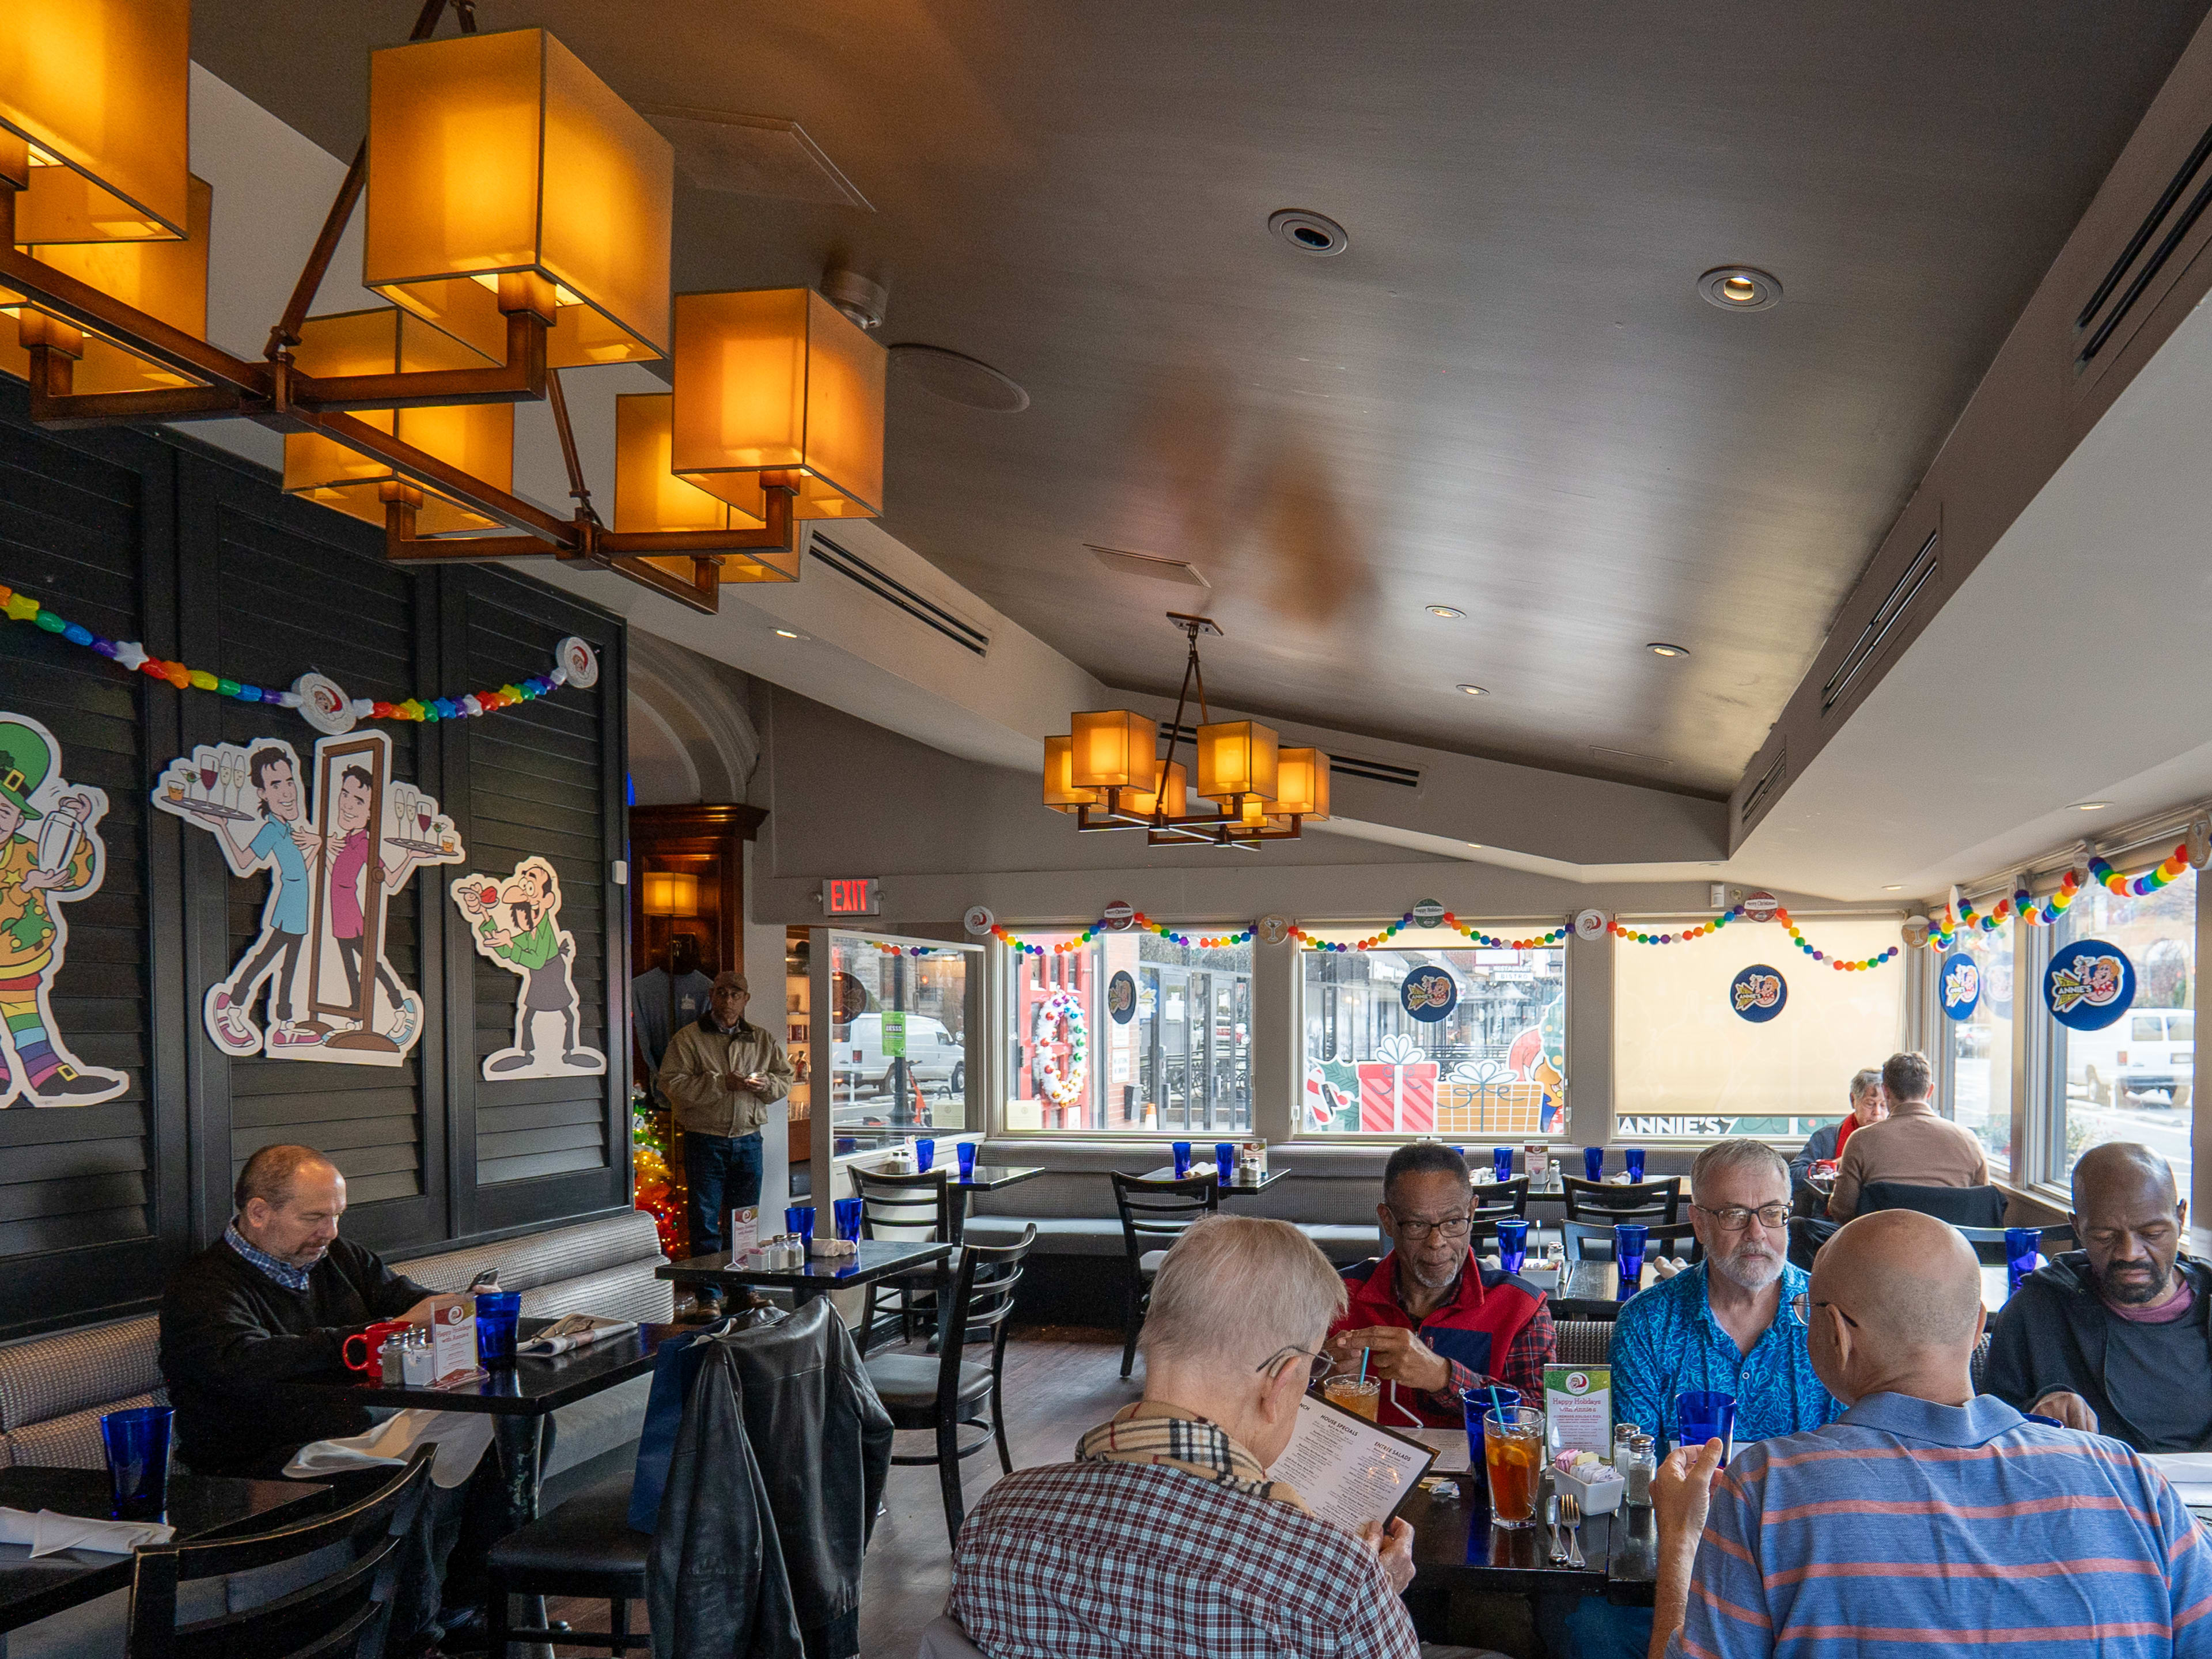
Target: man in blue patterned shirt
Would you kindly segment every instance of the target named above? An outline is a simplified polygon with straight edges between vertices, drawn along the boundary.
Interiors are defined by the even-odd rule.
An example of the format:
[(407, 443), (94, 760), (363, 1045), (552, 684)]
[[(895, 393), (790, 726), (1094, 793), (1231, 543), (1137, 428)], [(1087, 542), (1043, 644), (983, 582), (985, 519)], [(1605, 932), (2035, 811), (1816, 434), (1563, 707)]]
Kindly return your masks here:
[[(1807, 1350), (1807, 1328), (1790, 1310), (1792, 1299), (1808, 1286), (1809, 1275), (1785, 1261), (1791, 1190), (1789, 1166), (1779, 1152), (1757, 1140), (1738, 1138), (1719, 1141), (1701, 1152), (1692, 1167), (1691, 1220), (1705, 1258), (1699, 1265), (1638, 1293), (1619, 1313), (1608, 1349), (1615, 1417), (1670, 1442), (1674, 1400), (1685, 1390), (1718, 1390), (1736, 1399), (1735, 1445), (1825, 1426), (1844, 1411), (1815, 1375)], [(1570, 1624), (1578, 1659), (1643, 1654), (1648, 1641), (1650, 1614), (1594, 1601), (1579, 1605)]]

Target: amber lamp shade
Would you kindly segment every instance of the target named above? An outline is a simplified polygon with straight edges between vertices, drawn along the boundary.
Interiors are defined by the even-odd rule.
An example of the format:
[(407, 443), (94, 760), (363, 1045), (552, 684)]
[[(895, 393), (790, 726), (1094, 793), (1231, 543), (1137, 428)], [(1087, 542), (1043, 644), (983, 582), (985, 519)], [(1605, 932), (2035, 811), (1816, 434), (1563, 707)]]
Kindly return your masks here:
[[(40, 261), (198, 338), (206, 333), (209, 237), (211, 191), (204, 180), (189, 179), (188, 237), (185, 240), (68, 242), (30, 247)], [(104, 336), (83, 330), (23, 303), (21, 296), (0, 290), (0, 310), (15, 314), (14, 325), (0, 325), (0, 370), (27, 379), (28, 344), (48, 343), (76, 358), (70, 386), (73, 392), (129, 392), (185, 387), (199, 382)]]
[(1278, 790), (1279, 739), (1275, 731), (1252, 720), (1206, 724), (1196, 730), (1197, 793), (1233, 811), (1238, 797), (1251, 796), (1272, 803)]
[(553, 368), (650, 360), (666, 355), (673, 179), (673, 147), (550, 33), (529, 29), (434, 40), (372, 54), (363, 284), (501, 362), (507, 356), (506, 311), (532, 309), (551, 320), (547, 360)]
[(811, 289), (788, 289), (677, 295), (676, 301), (672, 468), (680, 477), (750, 512), (763, 484), (782, 483), (796, 489), (794, 512), (799, 519), (875, 517), (881, 507), (887, 352)]
[[(357, 451), (319, 432), (286, 434), (283, 489), (374, 524), (384, 525), (390, 485), (422, 490), (415, 531), (419, 537), (464, 534), (495, 528), (497, 522), (402, 475), (382, 458)], [(484, 356), (394, 307), (309, 318), (294, 359), (310, 375), (331, 376), (480, 368)], [(362, 413), (357, 418), (502, 491), (513, 488), (514, 405), (507, 404), (477, 404)]]
[(20, 244), (180, 239), (188, 234), (191, 207), (188, 173), (189, 0), (9, 0), (0, 6), (0, 173), (18, 185), (16, 241)]
[[(671, 471), (672, 396), (665, 392), (617, 395), (613, 527), (619, 532), (708, 532), (755, 530), (765, 523), (763, 490), (753, 488), (750, 512), (699, 489)], [(720, 554), (720, 578), (726, 581), (777, 581), (799, 580), (799, 556), (796, 539), (791, 550), (734, 550)], [(665, 556), (646, 555), (647, 561), (689, 580), (694, 570), (690, 554)]]
[(689, 917), (698, 915), (698, 878), (696, 874), (665, 872), (645, 872), (642, 876), (642, 908), (647, 915)]
[(1159, 763), (1155, 763), (1154, 786), (1146, 791), (1127, 790), (1120, 799), (1123, 815), (1151, 817), (1164, 810), (1170, 820), (1188, 815), (1188, 775), (1182, 763), (1164, 766), (1164, 778)]
[(1080, 807), (1101, 805), (1101, 798), (1096, 791), (1074, 786), (1071, 776), (1072, 738), (1066, 735), (1044, 738), (1043, 803), (1062, 812), (1075, 813)]
[(1322, 821), (1329, 816), (1329, 757), (1311, 748), (1282, 748), (1278, 750), (1277, 789), (1272, 810), (1277, 814)]
[(1152, 788), (1158, 777), (1158, 721), (1130, 711), (1079, 712), (1073, 714), (1071, 780), (1074, 787), (1089, 789), (1116, 787)]

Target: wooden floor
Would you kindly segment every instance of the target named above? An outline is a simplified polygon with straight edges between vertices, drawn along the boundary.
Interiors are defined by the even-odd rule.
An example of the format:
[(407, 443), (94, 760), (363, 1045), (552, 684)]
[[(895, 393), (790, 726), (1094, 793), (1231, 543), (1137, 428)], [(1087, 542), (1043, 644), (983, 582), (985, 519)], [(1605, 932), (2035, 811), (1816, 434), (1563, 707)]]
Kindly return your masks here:
[[(1120, 1379), (1121, 1337), (1118, 1331), (1055, 1328), (1017, 1330), (1008, 1342), (1006, 1385), (1008, 1436), (1016, 1468), (1069, 1460), (1078, 1437), (1140, 1395), (1141, 1360), (1132, 1381)], [(941, 1611), (951, 1578), (951, 1558), (937, 1470), (921, 1466), (890, 1470), (884, 1510), (872, 1534), (864, 1572), (860, 1632), (861, 1659), (913, 1659), (921, 1628)], [(967, 1460), (964, 1496), (971, 1506), (1001, 1475), (994, 1448)], [(552, 1613), (580, 1628), (605, 1629), (605, 1604), (568, 1600), (553, 1604)], [(899, 1455), (930, 1450), (929, 1436), (901, 1434), (893, 1449)], [(645, 1630), (645, 1604), (636, 1601), (630, 1609), (635, 1629)], [(593, 1650), (562, 1646), (556, 1653), (583, 1655)]]

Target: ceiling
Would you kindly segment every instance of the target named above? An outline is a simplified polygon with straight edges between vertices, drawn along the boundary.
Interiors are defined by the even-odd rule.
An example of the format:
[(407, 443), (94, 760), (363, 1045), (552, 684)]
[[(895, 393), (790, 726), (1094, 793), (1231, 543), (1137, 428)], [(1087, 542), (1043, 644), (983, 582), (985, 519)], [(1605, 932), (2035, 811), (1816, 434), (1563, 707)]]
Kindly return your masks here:
[[(1717, 795), (1729, 791), (1812, 659), (1831, 617), (2206, 9), (2207, 0), (2138, 0), (2121, 29), (2100, 9), (2047, 0), (1724, 8), (1400, 3), (825, 0), (799, 9), (690, 0), (478, 0), (482, 27), (550, 26), (632, 103), (795, 118), (874, 210), (678, 189), (675, 281), (682, 289), (808, 283), (840, 262), (890, 285), (885, 338), (970, 353), (1029, 390), (1024, 414), (977, 412), (894, 381), (884, 529), (1109, 684), (1172, 695), (1182, 653), (1163, 611), (1206, 608), (1226, 632), (1206, 649), (1210, 692), (1239, 708), (1422, 744)], [(196, 0), (194, 57), (334, 154), (349, 155), (363, 127), (366, 50), (404, 39), (419, 0)], [(1698, 273), (1737, 260), (1774, 271), (1787, 295), (1773, 311), (1729, 315), (1698, 297)], [(1290, 206), (1331, 215), (1350, 230), (1349, 252), (1316, 260), (1271, 238), (1267, 215)], [(1212, 592), (1109, 571), (1086, 543), (1191, 560)], [(1643, 649), (1655, 639), (1691, 647), (1673, 662)]]

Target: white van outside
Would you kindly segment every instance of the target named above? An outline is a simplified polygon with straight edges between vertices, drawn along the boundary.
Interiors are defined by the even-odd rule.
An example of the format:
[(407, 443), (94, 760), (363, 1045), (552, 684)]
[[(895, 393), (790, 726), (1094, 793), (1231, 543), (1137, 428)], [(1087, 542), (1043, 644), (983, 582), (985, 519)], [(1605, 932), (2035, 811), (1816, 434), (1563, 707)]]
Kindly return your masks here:
[[(964, 1089), (964, 1054), (961, 1046), (940, 1019), (911, 1013), (905, 1015), (905, 1054), (910, 1076), (919, 1079), (927, 1091), (959, 1093)], [(892, 1056), (884, 1052), (881, 1012), (860, 1014), (847, 1024), (833, 1028), (830, 1063), (836, 1072), (856, 1074), (855, 1093), (889, 1093), (892, 1086)]]
[(2099, 1105), (2186, 1109), (2193, 1087), (2194, 1010), (2136, 1009), (2102, 1030), (2066, 1032), (2067, 1076), (2071, 1091), (2086, 1094)]

